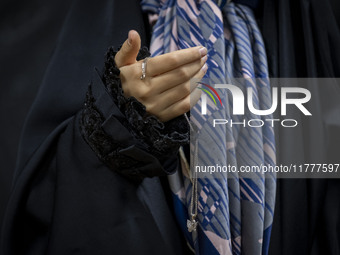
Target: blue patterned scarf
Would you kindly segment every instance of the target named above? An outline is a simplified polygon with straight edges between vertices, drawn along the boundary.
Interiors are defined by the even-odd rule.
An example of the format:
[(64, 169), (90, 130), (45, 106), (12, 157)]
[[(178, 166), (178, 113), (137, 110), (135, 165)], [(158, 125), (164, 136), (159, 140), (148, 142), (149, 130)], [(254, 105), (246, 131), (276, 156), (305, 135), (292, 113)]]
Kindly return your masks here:
[[(208, 50), (208, 70), (205, 77), (220, 83), (228, 83), (234, 78), (248, 78), (239, 85), (244, 92), (249, 87), (253, 88), (254, 108), (259, 109), (268, 109), (271, 105), (271, 97), (266, 56), (265, 50), (262, 38), (251, 9), (241, 4), (227, 3), (222, 0), (143, 0), (141, 4), (144, 11), (149, 13), (150, 22), (155, 22), (150, 49), (153, 56), (162, 54), (176, 50), (201, 45), (205, 46)], [(254, 178), (236, 173), (230, 179), (218, 174), (211, 178), (198, 178), (198, 231), (188, 232), (186, 224), (190, 214), (190, 209), (192, 182), (187, 174), (179, 170), (175, 175), (169, 177), (177, 219), (188, 242), (196, 254), (245, 254), (254, 255), (267, 254), (268, 250), (275, 203), (276, 179), (275, 174), (260, 174)], [(257, 128), (243, 128), (239, 126), (222, 126), (216, 129), (207, 128), (207, 119), (200, 114), (200, 102), (191, 110), (191, 120), (196, 126), (205, 127), (206, 136), (211, 140), (198, 143), (198, 160), (203, 165), (215, 165), (217, 161), (222, 165), (240, 166), (245, 165), (276, 165), (274, 130), (267, 121), (264, 126)], [(231, 116), (232, 106), (229, 95), (225, 92), (220, 94), (225, 109), (217, 113), (219, 118), (241, 121), (238, 117)], [(246, 110), (245, 119), (263, 119), (263, 117), (255, 115)], [(208, 142), (220, 145), (218, 150), (206, 150)], [(207, 112), (213, 114), (215, 106), (213, 102), (208, 102)]]

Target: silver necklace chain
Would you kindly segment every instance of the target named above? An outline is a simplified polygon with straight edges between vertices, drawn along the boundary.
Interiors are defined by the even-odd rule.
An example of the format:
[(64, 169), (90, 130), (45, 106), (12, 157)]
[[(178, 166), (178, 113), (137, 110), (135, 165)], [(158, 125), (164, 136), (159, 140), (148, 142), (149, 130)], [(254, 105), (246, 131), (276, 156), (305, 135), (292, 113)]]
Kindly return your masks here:
[[(197, 230), (198, 222), (196, 218), (198, 214), (198, 191), (197, 193), (198, 179), (197, 172), (194, 171), (193, 174), (190, 170), (189, 164), (188, 163), (185, 157), (184, 156), (186, 170), (189, 174), (192, 185), (191, 199), (190, 206), (190, 215), (188, 220), (187, 218), (187, 227), (189, 232), (192, 232)], [(196, 165), (197, 158), (198, 154), (198, 143), (196, 138), (195, 146), (194, 161), (194, 165)], [(184, 114), (192, 132), (194, 132), (194, 130), (186, 114)]]

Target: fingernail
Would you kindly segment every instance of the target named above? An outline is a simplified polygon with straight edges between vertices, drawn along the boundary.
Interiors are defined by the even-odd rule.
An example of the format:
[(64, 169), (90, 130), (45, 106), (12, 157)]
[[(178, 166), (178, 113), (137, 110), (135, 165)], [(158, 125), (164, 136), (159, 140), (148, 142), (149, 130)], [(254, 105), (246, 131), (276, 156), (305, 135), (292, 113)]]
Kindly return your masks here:
[(200, 59), (203, 61), (204, 62), (208, 61), (207, 60), (207, 55), (206, 55)]
[(203, 56), (207, 55), (207, 49), (204, 47), (203, 47), (199, 49), (199, 51), (202, 57)]
[(208, 67), (207, 64), (204, 64), (202, 68), (201, 67), (201, 71), (206, 72)]
[(132, 44), (131, 31), (129, 31), (128, 36), (128, 43), (130, 47)]

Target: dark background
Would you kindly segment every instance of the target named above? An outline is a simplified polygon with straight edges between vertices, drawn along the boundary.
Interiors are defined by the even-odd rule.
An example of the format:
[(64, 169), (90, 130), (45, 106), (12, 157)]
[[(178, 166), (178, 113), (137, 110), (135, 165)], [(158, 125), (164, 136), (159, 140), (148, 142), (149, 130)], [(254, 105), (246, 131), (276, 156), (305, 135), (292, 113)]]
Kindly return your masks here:
[[(15, 167), (16, 156), (20, 137), (20, 133), (23, 127), (25, 118), (29, 110), (30, 106), (43, 79), (44, 74), (57, 42), (57, 38), (72, 2), (63, 0), (52, 0), (48, 1), (36, 0), (16, 1), (2, 0), (0, 4), (0, 97), (0, 114), (1, 118), (0, 133), (0, 230), (1, 228), (3, 214), (10, 191), (12, 177)], [(340, 0), (329, 0), (331, 2), (339, 24), (340, 24)]]

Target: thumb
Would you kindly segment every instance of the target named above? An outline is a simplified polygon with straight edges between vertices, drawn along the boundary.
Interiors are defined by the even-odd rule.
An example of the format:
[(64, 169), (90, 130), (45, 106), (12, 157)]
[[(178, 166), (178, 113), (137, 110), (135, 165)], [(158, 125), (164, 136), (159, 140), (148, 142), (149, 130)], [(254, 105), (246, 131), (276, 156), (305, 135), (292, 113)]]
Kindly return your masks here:
[(128, 34), (128, 38), (124, 43), (121, 48), (117, 53), (115, 57), (115, 61), (118, 68), (122, 67), (123, 66), (132, 64), (136, 62), (136, 60), (139, 50), (141, 46), (141, 40), (139, 35), (137, 31), (133, 30), (130, 30)]

